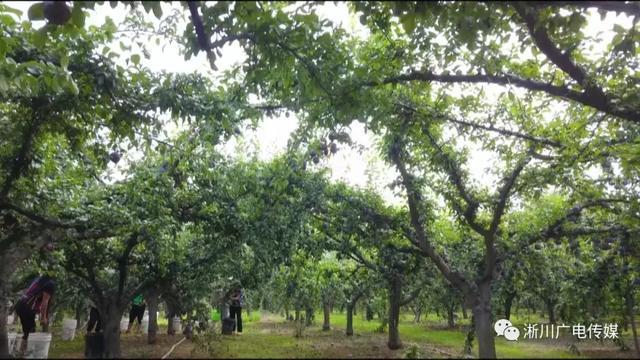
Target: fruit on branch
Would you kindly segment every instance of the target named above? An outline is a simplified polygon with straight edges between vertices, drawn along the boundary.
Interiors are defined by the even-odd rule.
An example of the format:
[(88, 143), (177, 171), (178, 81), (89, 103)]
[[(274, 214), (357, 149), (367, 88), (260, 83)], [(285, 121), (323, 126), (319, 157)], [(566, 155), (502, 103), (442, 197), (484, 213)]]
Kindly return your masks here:
[(121, 157), (121, 155), (119, 152), (115, 151), (114, 151), (109, 154), (109, 156), (110, 160), (116, 164), (120, 161)]
[(71, 10), (64, 1), (44, 1), (43, 8), (44, 17), (51, 23), (57, 25), (63, 25), (67, 23), (71, 17)]

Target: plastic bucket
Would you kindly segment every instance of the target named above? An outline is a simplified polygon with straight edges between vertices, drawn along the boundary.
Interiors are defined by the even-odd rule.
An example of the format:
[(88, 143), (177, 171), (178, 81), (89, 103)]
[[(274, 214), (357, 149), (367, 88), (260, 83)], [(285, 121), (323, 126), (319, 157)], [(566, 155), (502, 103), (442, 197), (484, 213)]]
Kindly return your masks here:
[(125, 332), (128, 328), (129, 320), (126, 318), (122, 318), (120, 324), (120, 330), (121, 332)]
[(9, 354), (12, 354), (13, 352), (13, 347), (15, 343), (16, 337), (17, 339), (18, 334), (14, 333), (9, 333), (8, 336), (8, 344)]
[(141, 322), (141, 326), (144, 334), (146, 334), (148, 333), (149, 323), (149, 318), (148, 316), (144, 316)]
[(75, 333), (77, 325), (77, 320), (75, 319), (64, 319), (63, 323), (62, 336), (62, 340), (67, 341), (73, 340), (75, 336)]
[(225, 335), (231, 335), (233, 332), (236, 326), (236, 320), (228, 317), (222, 319), (222, 334)]
[(182, 332), (181, 319), (178, 317), (174, 317), (171, 322), (172, 330), (173, 328), (174, 332), (178, 334)]
[(39, 333), (38, 332), (29, 334), (26, 351), (23, 358), (32, 359), (44, 359), (48, 358), (49, 347), (52, 337), (50, 333)]

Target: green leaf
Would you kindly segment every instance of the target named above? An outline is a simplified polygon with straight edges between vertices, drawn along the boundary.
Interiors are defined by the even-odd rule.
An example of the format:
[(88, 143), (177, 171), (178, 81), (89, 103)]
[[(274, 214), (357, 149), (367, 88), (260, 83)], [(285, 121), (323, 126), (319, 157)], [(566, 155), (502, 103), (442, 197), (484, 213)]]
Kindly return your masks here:
[(28, 10), (28, 16), (29, 20), (35, 21), (36, 20), (44, 20), (44, 5), (41, 1), (40, 3), (36, 3), (31, 6)]
[(69, 79), (71, 80), (67, 82), (68, 84), (68, 89), (72, 94), (77, 96), (79, 94), (79, 90), (77, 85), (74, 80)]
[(0, 38), (0, 59), (4, 59), (7, 52), (8, 48), (6, 41), (4, 39)]
[(4, 94), (2, 95), (6, 94), (9, 89), (9, 85), (7, 80), (5, 76), (0, 74), (0, 93)]
[(416, 25), (416, 21), (414, 13), (409, 15), (405, 16), (401, 20), (403, 28), (407, 34), (412, 34), (415, 29)]
[(16, 23), (15, 19), (9, 15), (1, 15), (0, 13), (0, 23), (1, 23), (6, 26), (11, 27)]
[(46, 44), (47, 37), (47, 33), (46, 28), (41, 28), (32, 34), (32, 40), (35, 46), (38, 48), (43, 49)]
[(75, 5), (72, 10), (71, 16), (71, 20), (74, 25), (78, 27), (84, 27), (85, 21), (85, 16), (84, 12), (80, 6), (76, 5)]
[(19, 10), (8, 6), (4, 4), (0, 4), (0, 12), (6, 12), (14, 14), (18, 16), (20, 16), (22, 15), (22, 11)]
[(68, 66), (69, 63), (69, 59), (67, 55), (65, 54), (63, 54), (60, 59), (60, 63), (62, 68), (66, 70)]
[(131, 57), (131, 61), (136, 65), (138, 65), (140, 61), (140, 55), (136, 54), (133, 54)]

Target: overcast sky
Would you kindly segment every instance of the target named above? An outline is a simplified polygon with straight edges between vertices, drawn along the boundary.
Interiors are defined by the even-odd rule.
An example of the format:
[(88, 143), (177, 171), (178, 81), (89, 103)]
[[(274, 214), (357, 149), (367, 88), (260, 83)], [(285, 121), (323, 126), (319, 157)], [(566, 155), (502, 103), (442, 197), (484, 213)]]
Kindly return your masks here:
[[(398, 204), (405, 203), (401, 198), (395, 197), (386, 185), (396, 178), (396, 172), (380, 160), (373, 146), (375, 140), (370, 133), (365, 133), (363, 126), (359, 123), (351, 127), (351, 137), (356, 143), (365, 146), (366, 150), (362, 153), (344, 147), (333, 157), (326, 162), (333, 179), (340, 179), (357, 186), (366, 186), (368, 179), (387, 201)], [(256, 131), (244, 130), (242, 146), (238, 146), (237, 139), (233, 139), (221, 147), (222, 152), (230, 156), (237, 154), (240, 147), (250, 154), (257, 150), (259, 159), (267, 160), (284, 151), (290, 134), (297, 128), (297, 119), (293, 116), (288, 118), (283, 116), (264, 120)], [(158, 71), (162, 70), (187, 73), (196, 71), (214, 75), (203, 52), (187, 61), (179, 53), (177, 45), (164, 47), (147, 44), (151, 54), (149, 59), (141, 58), (141, 63), (152, 70)], [(361, 26), (355, 17), (350, 16), (346, 3), (333, 4), (328, 2), (317, 10), (318, 16), (330, 19), (336, 24), (343, 26), (346, 30), (359, 36), (368, 36), (367, 29)], [(617, 16), (610, 12), (604, 21), (599, 21), (599, 15), (592, 16), (585, 32), (586, 35), (604, 39), (607, 43), (613, 34), (610, 30), (616, 22), (628, 28), (632, 20), (622, 15)], [(496, 180), (488, 174), (488, 170), (493, 167), (496, 160), (492, 153), (473, 150), (469, 165), (470, 175), (480, 183), (486, 185)], [(117, 25), (122, 22), (128, 10), (119, 4), (114, 10), (107, 3), (101, 6), (97, 5), (95, 10), (90, 12), (86, 25), (102, 25), (108, 15)], [(222, 50), (222, 57), (217, 60), (216, 64), (220, 72), (230, 68), (236, 63), (244, 61), (244, 51), (236, 44), (225, 46)], [(4, 2), (9, 6), (22, 10), (24, 20), (29, 7), (33, 2), (10, 2)], [(110, 171), (117, 179), (119, 170), (126, 166), (126, 158)], [(166, 15), (172, 7), (180, 8), (179, 3), (168, 4), (162, 3), (163, 11)], [(125, 155), (132, 159), (139, 158), (140, 152)], [(157, 24), (155, 17), (149, 15), (147, 19)], [(45, 22), (34, 22), (35, 27), (43, 26)], [(127, 56), (122, 56), (120, 59), (122, 66)], [(602, 49), (595, 48), (593, 53), (600, 53)], [(113, 49), (119, 49), (118, 45), (114, 43)], [(184, 28), (178, 30), (179, 35)], [(374, 180), (370, 177), (375, 173)]]

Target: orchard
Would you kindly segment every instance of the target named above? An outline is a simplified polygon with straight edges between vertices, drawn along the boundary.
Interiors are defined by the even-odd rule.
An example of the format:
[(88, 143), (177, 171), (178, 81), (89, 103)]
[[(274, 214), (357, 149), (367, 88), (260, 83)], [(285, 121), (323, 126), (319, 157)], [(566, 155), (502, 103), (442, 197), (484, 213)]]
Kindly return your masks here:
[(631, 1), (515, 2), (263, 2), (42, 1), (0, 2), (0, 358), (251, 358), (258, 357), (369, 358), (509, 358), (640, 357), (637, 323), (640, 268), (640, 4)]

